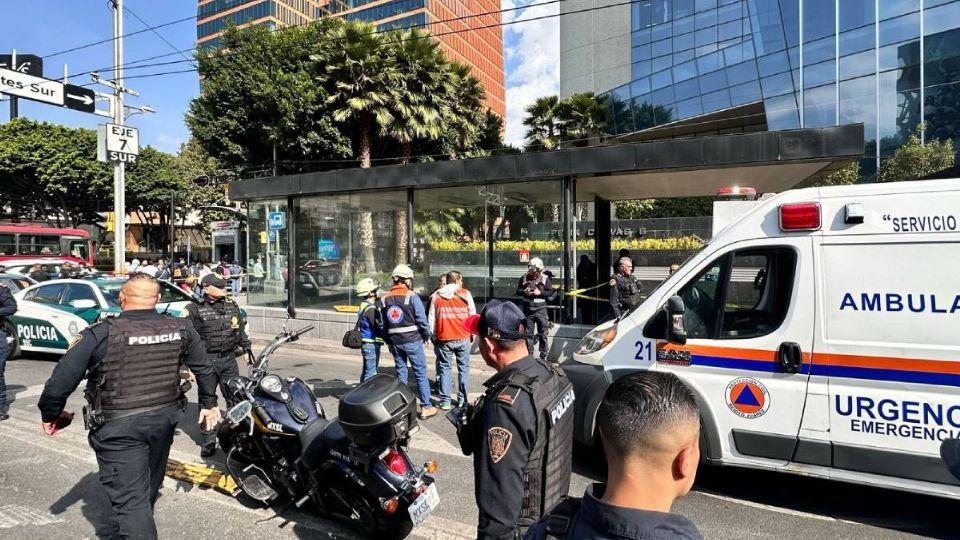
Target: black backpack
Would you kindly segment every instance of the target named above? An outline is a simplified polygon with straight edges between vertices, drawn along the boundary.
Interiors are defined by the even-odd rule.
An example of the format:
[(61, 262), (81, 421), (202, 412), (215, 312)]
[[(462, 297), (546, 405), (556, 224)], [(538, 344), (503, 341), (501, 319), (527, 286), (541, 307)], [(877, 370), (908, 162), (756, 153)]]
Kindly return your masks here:
[(544, 538), (547, 540), (572, 540), (575, 527), (581, 504), (581, 499), (574, 497), (565, 497), (540, 519), (544, 526)]

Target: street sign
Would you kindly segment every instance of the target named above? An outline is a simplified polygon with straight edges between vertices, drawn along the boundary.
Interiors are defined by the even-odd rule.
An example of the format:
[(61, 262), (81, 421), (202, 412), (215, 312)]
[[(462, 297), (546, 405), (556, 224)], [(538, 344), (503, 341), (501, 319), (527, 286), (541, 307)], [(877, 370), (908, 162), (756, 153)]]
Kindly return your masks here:
[(139, 152), (139, 144), (138, 129), (130, 127), (109, 123), (104, 125), (99, 125), (97, 130), (98, 138), (98, 150), (97, 157), (99, 161), (110, 162), (136, 163)]
[(0, 93), (12, 95), (59, 106), (64, 106), (64, 85), (60, 82), (6, 69), (0, 69)]
[(9, 54), (0, 54), (0, 69), (5, 69), (38, 77), (43, 77), (43, 61), (41, 57), (30, 54), (16, 54), (16, 66), (12, 65), (13, 61), (13, 55)]
[(214, 221), (210, 223), (211, 229), (214, 230), (226, 230), (235, 229), (239, 227), (239, 223), (236, 221), (227, 220), (225, 221)]
[(285, 213), (278, 211), (268, 212), (268, 229), (273, 231), (280, 230), (285, 228)]
[(275, 230), (269, 230), (268, 233), (268, 238), (269, 242), (275, 242), (277, 239), (277, 231)]
[(66, 84), (64, 87), (64, 106), (70, 109), (85, 112), (92, 113), (96, 111), (95, 94), (94, 90), (71, 84)]

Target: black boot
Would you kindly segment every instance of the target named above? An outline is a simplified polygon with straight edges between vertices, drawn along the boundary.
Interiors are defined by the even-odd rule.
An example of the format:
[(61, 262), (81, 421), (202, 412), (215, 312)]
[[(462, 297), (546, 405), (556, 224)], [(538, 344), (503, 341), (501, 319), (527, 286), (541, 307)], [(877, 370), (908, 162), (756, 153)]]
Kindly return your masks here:
[(214, 456), (216, 453), (216, 443), (212, 444), (206, 444), (201, 447), (200, 456), (202, 458), (208, 458)]

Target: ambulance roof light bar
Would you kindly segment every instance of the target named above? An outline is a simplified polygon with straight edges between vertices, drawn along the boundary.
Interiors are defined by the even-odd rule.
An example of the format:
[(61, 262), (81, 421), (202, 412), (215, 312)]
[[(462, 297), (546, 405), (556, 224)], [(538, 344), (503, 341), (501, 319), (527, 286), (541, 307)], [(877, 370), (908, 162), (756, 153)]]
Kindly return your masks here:
[(757, 197), (757, 189), (750, 187), (745, 187), (734, 185), (719, 188), (716, 193), (717, 199), (726, 201), (733, 200), (755, 200)]
[(819, 203), (815, 202), (806, 202), (802, 203), (794, 203), (784, 204), (779, 207), (780, 229), (784, 231), (812, 231), (820, 229), (821, 225), (821, 208)]

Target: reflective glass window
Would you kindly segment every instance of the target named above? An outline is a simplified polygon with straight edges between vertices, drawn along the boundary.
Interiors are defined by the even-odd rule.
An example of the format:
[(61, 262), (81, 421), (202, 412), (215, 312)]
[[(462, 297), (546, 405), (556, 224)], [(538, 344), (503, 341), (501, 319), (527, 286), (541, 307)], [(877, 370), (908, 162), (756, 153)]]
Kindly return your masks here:
[(830, 126), (836, 124), (836, 90), (834, 85), (827, 85), (805, 90), (804, 95), (804, 113), (803, 126), (809, 128)]
[(645, 28), (651, 25), (652, 23), (653, 10), (650, 2), (637, 2), (633, 4), (633, 19), (635, 28)]
[(676, 100), (680, 101), (692, 98), (692, 97), (700, 95), (699, 81), (692, 79), (677, 83), (673, 86)]
[(652, 24), (659, 24), (667, 22), (671, 19), (670, 6), (670, 0), (653, 0), (651, 4), (652, 6)]
[[(806, 42), (834, 34), (835, 28), (835, 0), (803, 0), (803, 23), (804, 41)], [(792, 4), (796, 2), (785, 2), (788, 4)]]
[[(956, 112), (956, 107), (960, 100), (960, 83), (955, 83), (928, 87), (925, 90), (925, 118), (928, 139), (951, 139), (956, 140), (960, 135), (960, 116)], [(955, 141), (954, 148), (958, 147)]]
[(633, 47), (632, 52), (632, 59), (636, 61), (645, 60), (649, 60), (652, 56), (650, 44)]
[(695, 57), (694, 51), (691, 49), (683, 51), (681, 51), (673, 54), (673, 63), (676, 64), (685, 62), (691, 60)]
[(723, 50), (724, 60), (726, 65), (733, 65), (753, 58), (753, 45), (752, 41), (747, 41), (740, 44), (729, 47)]
[(924, 57), (926, 62), (937, 59), (951, 57), (960, 55), (960, 28), (931, 35), (925, 36), (924, 43)]
[(657, 72), (669, 69), (673, 64), (671, 56), (668, 55), (653, 59), (651, 63), (651, 69), (653, 72)]
[(694, 22), (694, 16), (689, 16), (678, 19), (674, 19), (672, 23), (673, 25), (673, 33), (676, 35), (695, 31)]
[(693, 78), (697, 76), (696, 62), (691, 61), (676, 65), (673, 69), (673, 78), (675, 82), (685, 81)]
[(805, 65), (815, 64), (835, 57), (835, 41), (833, 37), (830, 37), (804, 44), (803, 53), (804, 57), (803, 61)]
[(719, 52), (716, 52), (697, 58), (697, 66), (700, 73), (708, 73), (720, 69), (722, 66), (722, 60)]
[(719, 25), (718, 30), (718, 39), (721, 41), (738, 37), (742, 35), (742, 26), (739, 20), (729, 22)]
[(841, 32), (875, 22), (875, 0), (838, 0), (839, 12), (839, 24)]
[(683, 119), (688, 118), (702, 114), (704, 111), (699, 97), (676, 103), (678, 118)]
[(748, 4), (752, 33), (756, 36), (757, 54), (762, 55), (785, 49), (784, 35), (781, 22), (779, 5), (777, 0), (750, 0)]
[[(925, 63), (924, 85), (939, 85), (948, 84), (960, 81), (960, 55), (948, 58), (944, 58), (930, 62)], [(960, 100), (956, 103), (960, 104)]]
[(879, 38), (881, 46), (908, 40), (919, 36), (920, 22), (919, 13), (914, 13), (904, 16), (879, 22)]
[(671, 25), (667, 24), (660, 24), (655, 26), (651, 30), (651, 40), (656, 41), (668, 38), (672, 36), (672, 32)]
[(696, 31), (695, 36), (695, 42), (697, 46), (711, 44), (715, 45), (718, 40), (717, 37), (717, 27), (716, 26)]
[(634, 118), (635, 129), (639, 131), (651, 127), (655, 126), (655, 119), (652, 106), (649, 103), (649, 95), (635, 97), (631, 102), (632, 114)]
[(795, 69), (799, 67), (800, 63), (799, 52), (799, 47), (788, 48), (787, 53), (791, 68)]
[[(795, 0), (780, 1), (781, 14), (783, 29), (785, 35), (787, 47), (793, 47), (797, 46), (800, 40), (799, 31), (799, 2)], [(830, 12), (833, 13), (832, 7)], [(813, 35), (808, 33), (808, 36)]]
[[(289, 220), (290, 215), (286, 199), (280, 200), (262, 200), (249, 202), (247, 216), (249, 259), (254, 261), (252, 273), (263, 275), (248, 287), (247, 304), (257, 306), (283, 306), (287, 299), (286, 284), (284, 274), (288, 267), (288, 238), (289, 228), (269, 232), (268, 221), (268, 214), (279, 211)], [(301, 285), (297, 292), (303, 292), (308, 287)]]
[(672, 41), (673, 45), (673, 51), (675, 52), (682, 51), (694, 48), (694, 33), (688, 33), (686, 34), (674, 36)]
[(705, 75), (701, 75), (699, 79), (702, 93), (706, 94), (707, 93), (716, 91), (728, 87), (725, 71), (719, 70), (712, 73), (709, 73)]
[(841, 80), (854, 78), (875, 72), (875, 52), (870, 50), (840, 58), (839, 72)]
[(635, 79), (648, 76), (651, 72), (651, 64), (649, 60), (643, 60), (645, 61), (635, 62), (632, 65), (632, 78)]
[(794, 88), (791, 74), (787, 72), (764, 78), (760, 80), (764, 95), (770, 97), (793, 92)]
[[(924, 34), (928, 36), (942, 32), (953, 30), (960, 22), (960, 1), (949, 4), (933, 8), (926, 7), (924, 11)], [(929, 1), (924, 5), (929, 6)]]
[(920, 68), (917, 64), (913, 66), (910, 66), (887, 73), (895, 73), (896, 81), (896, 90), (900, 91), (916, 89), (920, 87)]
[(712, 42), (708, 44), (703, 46), (698, 46), (696, 49), (696, 56), (701, 56), (706, 55), (718, 50), (717, 44), (716, 42)]
[(673, 0), (673, 17), (678, 18), (694, 14), (695, 10), (695, 0)]
[(744, 84), (733, 86), (730, 89), (731, 104), (734, 106), (760, 101), (762, 99), (759, 82), (757, 81), (751, 81)]
[(884, 47), (880, 47), (878, 55), (879, 69), (882, 71), (918, 64), (920, 60), (920, 53), (919, 40), (914, 40), (909, 42), (891, 45)]
[(880, 20), (883, 20), (918, 11), (920, 7), (920, 0), (879, 0), (878, 4)]
[(716, 111), (728, 108), (731, 106), (731, 102), (728, 89), (724, 89), (704, 95), (702, 97), (704, 112), (709, 112)]
[(730, 66), (726, 68), (727, 76), (729, 84), (734, 85), (741, 84), (748, 81), (757, 79), (757, 71), (756, 64), (753, 60), (739, 64)]
[(928, 10), (936, 6), (942, 5), (956, 1), (957, 0), (924, 0), (923, 5), (925, 10)]
[(668, 39), (652, 43), (651, 48), (651, 57), (658, 57), (670, 54), (672, 51), (672, 40)]
[(768, 98), (764, 100), (764, 105), (768, 128), (770, 131), (789, 129), (794, 129), (799, 127), (799, 116), (795, 97), (792, 93), (781, 96)]
[(717, 6), (717, 0), (695, 0), (695, 8), (698, 12), (709, 9), (716, 8)]
[[(657, 90), (650, 94), (650, 103), (656, 106), (666, 106), (671, 107), (676, 100), (674, 94), (672, 85), (667, 87)], [(661, 123), (658, 116), (657, 123)]]
[(757, 59), (758, 69), (760, 76), (769, 76), (788, 71), (790, 68), (785, 50), (765, 56), (762, 56)]
[(712, 9), (707, 11), (697, 12), (695, 16), (695, 26), (697, 30), (702, 29), (717, 25), (718, 20), (717, 17), (717, 9)]
[(835, 81), (835, 77), (836, 63), (832, 60), (805, 67), (804, 70), (804, 88), (811, 88)]
[(650, 79), (651, 83), (651, 89), (655, 90), (663, 88), (669, 86), (672, 82), (671, 74), (670, 70), (666, 70), (653, 74)]
[(840, 124), (857, 123), (863, 123), (865, 140), (869, 143), (875, 143), (876, 135), (876, 77), (871, 75), (845, 81), (839, 82), (839, 114)]
[(734, 3), (718, 8), (718, 23), (723, 23), (735, 20), (739, 21), (742, 16), (742, 8), (740, 3)]
[(871, 25), (841, 33), (839, 39), (840, 56), (875, 48), (875, 37), (876, 25)]
[(920, 111), (919, 90), (897, 91), (898, 81), (901, 75), (898, 70), (894, 70), (880, 74), (880, 92), (879, 96), (880, 114), (878, 120), (880, 135), (880, 155), (885, 156), (904, 143), (919, 121)]
[(609, 94), (613, 103), (614, 114), (616, 126), (616, 130), (618, 134), (629, 133), (635, 131), (630, 104), (631, 98), (628, 86), (625, 85), (612, 90)]
[(630, 92), (632, 96), (637, 96), (648, 93), (650, 90), (650, 82), (649, 78), (643, 77), (644, 78), (637, 79), (631, 82), (630, 87)]
[(632, 33), (632, 44), (635, 46), (647, 44), (651, 42), (651, 29), (642, 29), (644, 30), (639, 30)]

